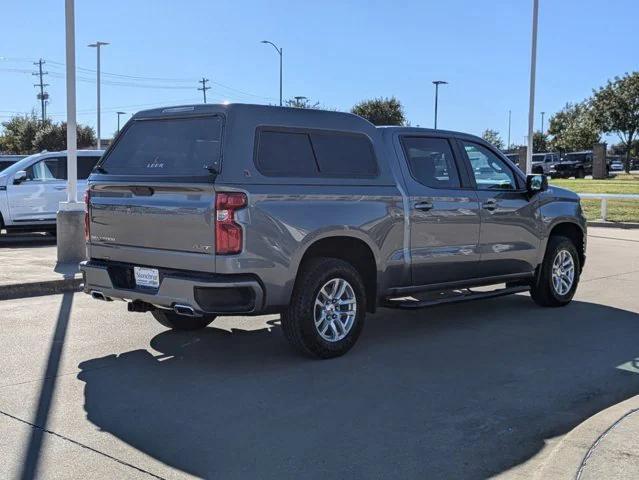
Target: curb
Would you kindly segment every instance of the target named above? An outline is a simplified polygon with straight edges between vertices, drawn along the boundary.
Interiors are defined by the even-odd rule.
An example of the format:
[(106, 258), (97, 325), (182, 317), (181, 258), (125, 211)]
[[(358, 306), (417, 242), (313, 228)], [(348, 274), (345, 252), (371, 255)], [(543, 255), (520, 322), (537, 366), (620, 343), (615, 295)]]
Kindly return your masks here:
[(616, 222), (602, 221), (588, 221), (586, 226), (593, 227), (618, 228), (623, 229), (639, 229), (639, 223)]
[(625, 418), (639, 409), (639, 396), (635, 396), (610, 407), (590, 417), (565, 435), (558, 444), (554, 447), (533, 478), (537, 480), (544, 480), (550, 478), (557, 480), (574, 480), (580, 478), (582, 473), (592, 452), (597, 446), (600, 440), (613, 428)]
[(0, 300), (7, 300), (32, 297), (56, 294), (70, 292), (76, 292), (81, 290), (83, 284), (83, 280), (80, 276), (76, 278), (67, 278), (59, 280), (4, 285), (0, 285)]

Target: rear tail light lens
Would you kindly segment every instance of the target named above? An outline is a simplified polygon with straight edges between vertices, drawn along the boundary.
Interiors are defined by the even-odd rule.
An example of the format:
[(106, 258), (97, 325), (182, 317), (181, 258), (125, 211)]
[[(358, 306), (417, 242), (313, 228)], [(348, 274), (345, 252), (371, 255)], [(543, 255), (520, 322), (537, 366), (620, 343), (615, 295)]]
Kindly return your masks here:
[(90, 207), (90, 190), (86, 190), (84, 196), (85, 209), (84, 224), (84, 229), (85, 241), (89, 242), (90, 234), (90, 215), (89, 211)]
[(216, 241), (216, 254), (223, 255), (227, 255), (241, 253), (243, 246), (243, 231), (242, 226), (235, 222), (235, 212), (247, 206), (247, 198), (245, 194), (235, 192), (229, 193), (217, 192), (215, 205), (216, 211), (215, 231)]

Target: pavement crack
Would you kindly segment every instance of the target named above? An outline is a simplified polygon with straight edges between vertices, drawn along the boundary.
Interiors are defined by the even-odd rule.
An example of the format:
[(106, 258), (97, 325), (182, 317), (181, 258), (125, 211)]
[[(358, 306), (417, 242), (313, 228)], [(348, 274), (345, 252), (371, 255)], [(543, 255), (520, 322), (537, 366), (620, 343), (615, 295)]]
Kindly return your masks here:
[(8, 418), (42, 431), (43, 432), (51, 435), (102, 456), (113, 461), (156, 479), (163, 480), (167, 480), (163, 477), (159, 476), (139, 467), (101, 451), (66, 436), (44, 428), (8, 413), (0, 410), (0, 414), (1, 414)]
[(586, 466), (587, 462), (594, 452), (595, 450), (605, 437), (623, 421), (630, 416), (638, 412), (639, 408), (635, 408), (627, 412), (622, 416), (618, 419), (603, 432), (599, 436), (591, 446), (588, 451), (584, 456), (575, 477), (576, 480), (580, 480), (583, 472)]
[(606, 279), (621, 276), (627, 275), (639, 272), (639, 270), (632, 270), (634, 271), (623, 272), (600, 277), (590, 278), (581, 280), (581, 283), (591, 282), (594, 281)]

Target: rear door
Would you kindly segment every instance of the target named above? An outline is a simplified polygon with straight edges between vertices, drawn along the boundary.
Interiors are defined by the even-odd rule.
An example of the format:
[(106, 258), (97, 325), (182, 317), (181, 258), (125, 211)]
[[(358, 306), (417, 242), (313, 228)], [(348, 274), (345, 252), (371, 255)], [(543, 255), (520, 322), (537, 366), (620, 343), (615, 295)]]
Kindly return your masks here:
[(468, 188), (465, 172), (460, 170), (454, 144), (445, 136), (428, 135), (400, 136), (405, 161), (401, 163), (410, 201), (410, 248), (412, 263), (412, 284), (423, 285), (470, 279), (476, 276), (479, 259), (478, 247), (480, 222), (477, 195), (472, 189)]
[(498, 154), (486, 145), (462, 139), (459, 140), (460, 150), (465, 154), (467, 167), (475, 184), (481, 210), (480, 250), (481, 258), (479, 271), (482, 277), (488, 277), (531, 272), (536, 266), (539, 244), (538, 218), (536, 214), (535, 200), (530, 200), (522, 178), (515, 172), (515, 167), (510, 165)]
[(134, 119), (118, 137), (116, 144), (107, 152), (90, 178), (90, 222), (91, 256), (134, 263), (197, 270), (210, 270), (214, 264), (210, 262), (203, 262), (184, 254), (204, 254), (213, 256), (215, 251), (214, 193), (214, 171), (219, 168), (223, 122), (223, 117), (216, 115), (193, 117), (174, 117), (147, 119)]
[(66, 157), (53, 157), (38, 161), (26, 169), (27, 179), (16, 185), (11, 181), (7, 186), (7, 196), (10, 214), (13, 222), (19, 223), (32, 223), (41, 221), (48, 222), (55, 221), (59, 203), (66, 199)]

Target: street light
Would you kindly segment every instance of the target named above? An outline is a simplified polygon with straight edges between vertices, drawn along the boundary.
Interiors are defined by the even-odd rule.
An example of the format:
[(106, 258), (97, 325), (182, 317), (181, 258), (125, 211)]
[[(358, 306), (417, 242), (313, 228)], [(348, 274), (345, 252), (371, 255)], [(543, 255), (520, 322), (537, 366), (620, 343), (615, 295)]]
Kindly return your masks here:
[(100, 70), (101, 66), (100, 57), (101, 46), (110, 45), (106, 42), (97, 41), (96, 43), (90, 44), (89, 43), (88, 47), (96, 48), (97, 52), (97, 148), (100, 149), (101, 147), (101, 114), (100, 107), (101, 109), (100, 92)]
[(435, 86), (435, 99), (434, 120), (434, 127), (435, 131), (437, 129), (438, 109), (438, 93), (439, 85), (444, 85), (449, 83), (441, 80), (437, 80), (432, 82)]
[(279, 105), (281, 106), (283, 105), (282, 100), (282, 53), (283, 49), (282, 48), (278, 48), (273, 42), (266, 40), (262, 40), (261, 43), (265, 44), (269, 44), (273, 46), (278, 53), (279, 55), (280, 65), (279, 63), (280, 68), (279, 95)]
[(118, 111), (117, 113), (116, 111), (117, 117), (117, 131), (119, 134), (120, 130), (120, 116), (126, 114), (126, 112)]

